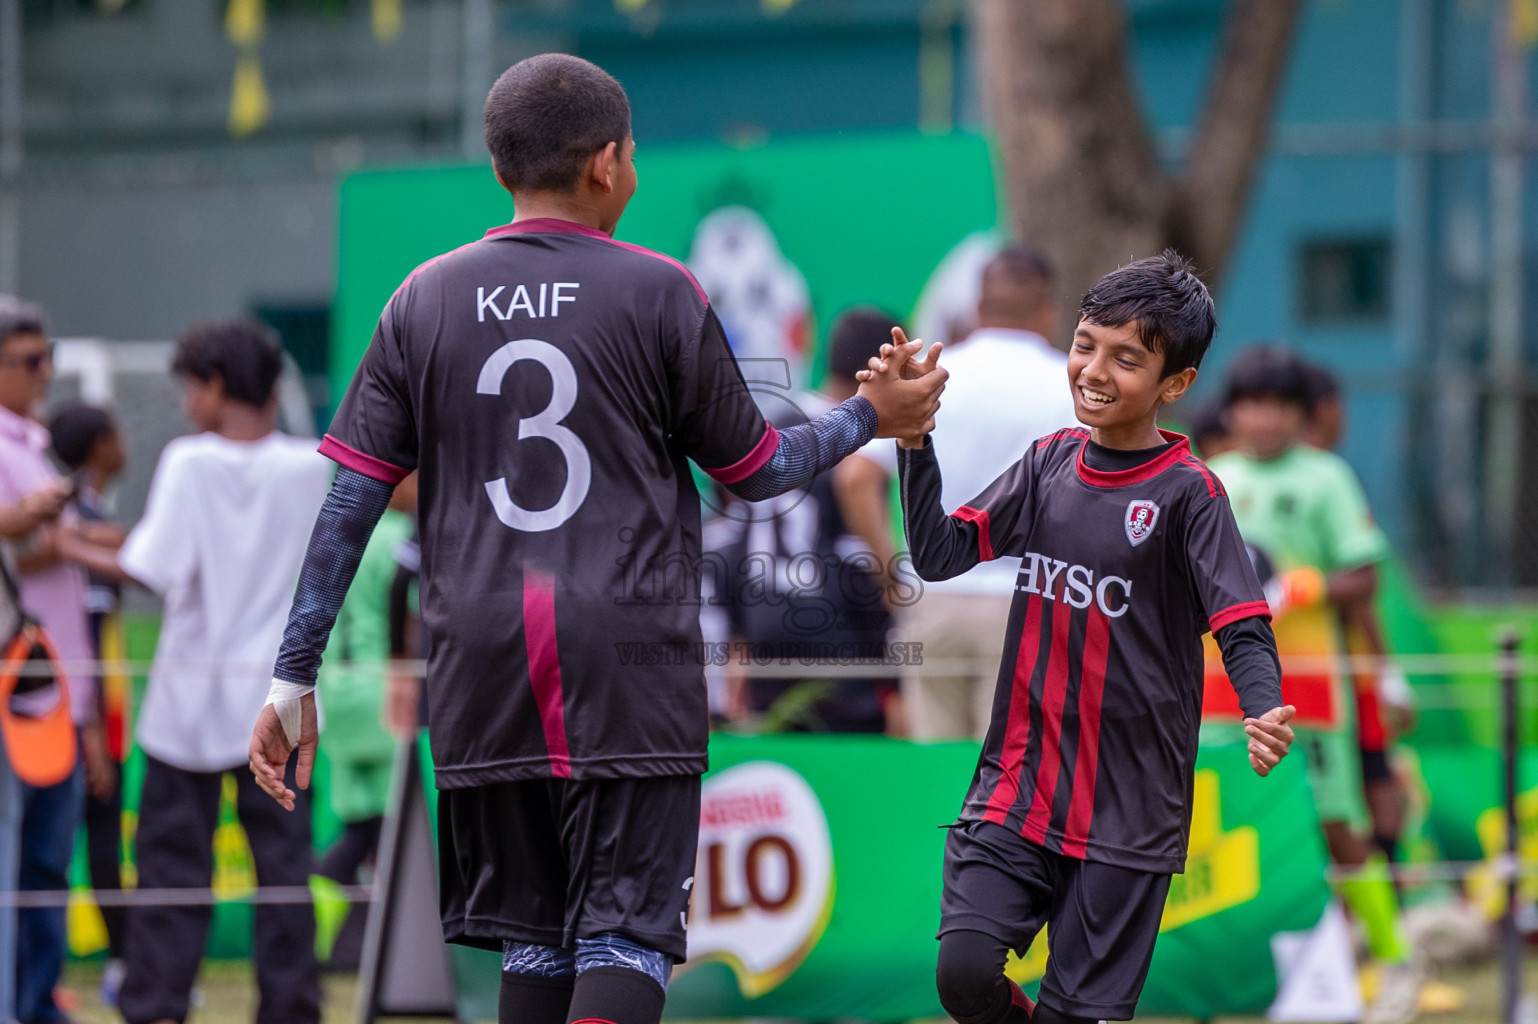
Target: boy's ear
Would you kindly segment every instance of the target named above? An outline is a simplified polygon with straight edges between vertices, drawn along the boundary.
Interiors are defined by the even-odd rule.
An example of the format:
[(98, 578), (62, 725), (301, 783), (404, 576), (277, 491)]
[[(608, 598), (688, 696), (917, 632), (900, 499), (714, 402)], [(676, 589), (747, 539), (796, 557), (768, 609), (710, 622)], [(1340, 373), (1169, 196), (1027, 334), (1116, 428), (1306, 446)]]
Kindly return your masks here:
[(1181, 399), (1198, 376), (1198, 371), (1192, 367), (1187, 368), (1167, 377), (1161, 386), (1161, 399), (1164, 404), (1171, 404)]
[(617, 142), (610, 142), (602, 149), (596, 152), (590, 160), (588, 167), (588, 175), (593, 184), (606, 194), (611, 192), (615, 189), (619, 155)]

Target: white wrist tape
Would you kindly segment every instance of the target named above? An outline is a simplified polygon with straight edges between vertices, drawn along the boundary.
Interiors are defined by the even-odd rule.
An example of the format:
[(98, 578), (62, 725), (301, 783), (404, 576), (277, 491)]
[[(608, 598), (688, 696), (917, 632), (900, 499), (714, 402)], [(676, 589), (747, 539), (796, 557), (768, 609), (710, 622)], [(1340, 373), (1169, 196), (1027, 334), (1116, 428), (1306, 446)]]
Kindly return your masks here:
[(284, 731), (286, 737), (291, 744), (298, 745), (301, 733), (301, 698), (313, 692), (315, 687), (311, 685), (290, 682), (273, 678), (266, 703), (274, 707)]

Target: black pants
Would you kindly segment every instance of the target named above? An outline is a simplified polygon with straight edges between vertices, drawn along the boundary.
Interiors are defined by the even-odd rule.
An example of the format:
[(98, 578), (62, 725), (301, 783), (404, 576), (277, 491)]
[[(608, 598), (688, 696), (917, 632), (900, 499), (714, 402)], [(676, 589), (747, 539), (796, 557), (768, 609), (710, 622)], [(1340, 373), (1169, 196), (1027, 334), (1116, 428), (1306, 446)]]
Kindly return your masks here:
[[(92, 887), (97, 890), (117, 890), (121, 888), (121, 844), (122, 838), (121, 765), (116, 765), (118, 774), (112, 792), (100, 798), (88, 791), (85, 800), (85, 820), (89, 874)], [(104, 906), (101, 911), (108, 937), (109, 957), (122, 959), (125, 938), (126, 910), (120, 906)]]
[[(140, 889), (207, 888), (212, 881), (213, 847), (223, 774), (185, 771), (150, 757), (147, 762), (136, 842)], [(125, 955), (127, 970), (118, 1006), (128, 1024), (144, 1024), (165, 1019), (184, 1021), (188, 1015), (189, 997), (206, 945), (213, 912), (210, 906), (140, 906), (130, 910)], [(301, 1024), (320, 1021), (320, 976), (314, 955), (315, 921), (311, 903), (259, 904), (255, 909), (253, 956), (260, 998), (255, 1024)], [(287, 785), (298, 794), (295, 812), (286, 811), (259, 789), (248, 770), (236, 770), (238, 814), (251, 846), (259, 886), (307, 886), (312, 861), (308, 794), (294, 783), (295, 760), (289, 761)]]

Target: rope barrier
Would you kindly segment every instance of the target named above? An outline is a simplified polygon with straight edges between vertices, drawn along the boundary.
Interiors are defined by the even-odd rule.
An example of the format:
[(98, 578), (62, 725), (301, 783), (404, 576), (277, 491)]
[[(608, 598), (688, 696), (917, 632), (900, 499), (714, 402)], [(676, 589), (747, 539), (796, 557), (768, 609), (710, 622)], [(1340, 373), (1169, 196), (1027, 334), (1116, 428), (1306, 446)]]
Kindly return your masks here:
[[(182, 906), (209, 906), (229, 904), (276, 905), (306, 904), (315, 902), (315, 895), (309, 886), (268, 886), (233, 892), (202, 888), (137, 889), (98, 890), (94, 889), (0, 891), (0, 908), (34, 909), (66, 907), (88, 893), (100, 907)], [(327, 893), (325, 898), (352, 903), (369, 902), (373, 897), (372, 885), (339, 885)]]
[[(266, 886), (234, 891), (203, 888), (132, 889), (93, 889), (0, 891), (0, 908), (63, 908), (86, 897), (102, 907), (253, 905), (291, 905), (315, 903), (315, 894), (309, 886)], [(1538, 860), (1517, 861), (1503, 856), (1484, 861), (1451, 861), (1371, 866), (1367, 870), (1375, 874), (1385, 874), (1402, 883), (1412, 886), (1443, 882), (1464, 882), (1473, 873), (1484, 871), (1495, 882), (1538, 878)], [(326, 891), (324, 899), (350, 903), (369, 903), (375, 896), (373, 885), (338, 885)], [(1332, 865), (1325, 869), (1325, 880), (1335, 884), (1361, 877), (1365, 869)]]
[[(764, 648), (705, 645), (726, 652), (726, 657), (699, 658), (689, 645), (658, 645), (658, 652), (672, 654), (683, 648), (688, 660), (703, 663), (708, 668), (741, 668), (745, 675), (761, 678), (802, 678), (812, 675), (849, 678), (889, 676), (898, 672), (921, 675), (960, 675), (996, 672), (998, 658), (924, 658), (917, 645), (893, 644), (894, 654), (886, 660), (835, 656), (779, 656)], [(1387, 662), (1408, 677), (1493, 675), (1511, 670), (1529, 687), (1538, 687), (1538, 656), (1487, 654), (1412, 654), (1380, 658), (1369, 656), (1284, 656), (1280, 660), (1285, 674), (1316, 674), (1338, 672), (1367, 675), (1379, 671)], [(57, 664), (65, 674), (147, 676), (160, 670), (185, 674), (199, 670), (222, 678), (234, 674), (271, 675), (271, 664), (228, 663), (215, 661), (176, 661), (157, 665), (151, 661), (60, 660)], [(405, 660), (373, 663), (350, 662), (342, 666), (351, 671), (374, 669), (384, 673), (425, 678), (428, 666), (426, 661)], [(29, 662), (17, 667), (17, 674), (24, 677), (48, 677), (54, 672), (48, 663)]]

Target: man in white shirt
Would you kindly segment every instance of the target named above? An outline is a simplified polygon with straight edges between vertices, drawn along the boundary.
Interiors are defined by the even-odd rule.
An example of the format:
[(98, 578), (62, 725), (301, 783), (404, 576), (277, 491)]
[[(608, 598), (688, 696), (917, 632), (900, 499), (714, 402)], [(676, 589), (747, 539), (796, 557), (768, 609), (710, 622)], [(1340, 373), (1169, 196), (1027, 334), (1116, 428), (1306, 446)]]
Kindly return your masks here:
[[(162, 631), (135, 736), (148, 757), (136, 843), (140, 888), (207, 888), (211, 882), (212, 846), (224, 773), (246, 764), (250, 730), (264, 703), (310, 530), (331, 483), (330, 464), (310, 442), (276, 432), (275, 385), (282, 366), (280, 352), (254, 324), (230, 322), (193, 327), (179, 339), (173, 370), (184, 380), (184, 411), (202, 433), (176, 439), (164, 448), (151, 485), (146, 510), (113, 561), (80, 549), (71, 553), (91, 567), (136, 580), (165, 598)], [(143, 906), (130, 912), (119, 1010), (130, 1024), (185, 1020), (211, 917), (209, 907)], [(312, 907), (293, 904), (256, 907), (253, 953), (260, 996), (257, 1024), (299, 1024), (321, 1018)], [(249, 772), (237, 771), (237, 811), (250, 843), (260, 886), (306, 886), (312, 864), (308, 807), (290, 815), (261, 792)]]
[[(942, 356), (950, 374), (943, 410), (930, 437), (946, 463), (941, 503), (949, 513), (979, 494), (1041, 437), (1076, 423), (1064, 355), (1048, 342), (1059, 316), (1051, 269), (1042, 256), (1025, 246), (1011, 245), (992, 258), (983, 271), (976, 330)], [(923, 584), (923, 593), (899, 620), (897, 639), (921, 644), (923, 663), (906, 668), (902, 688), (911, 735), (920, 739), (982, 737), (989, 723), (998, 663), (1019, 565), (1018, 558), (1002, 558), (981, 564), (955, 579)], [(895, 441), (877, 440), (844, 462), (835, 481), (843, 495), (885, 495), (878, 481), (895, 474)], [(872, 522), (875, 517), (854, 515), (851, 522)]]

